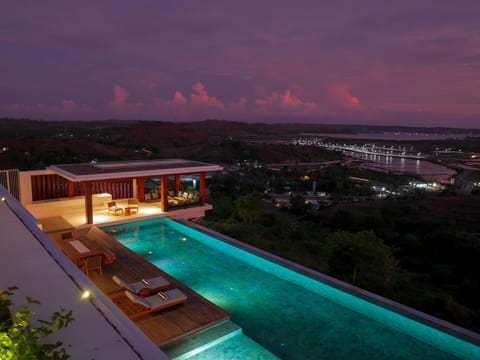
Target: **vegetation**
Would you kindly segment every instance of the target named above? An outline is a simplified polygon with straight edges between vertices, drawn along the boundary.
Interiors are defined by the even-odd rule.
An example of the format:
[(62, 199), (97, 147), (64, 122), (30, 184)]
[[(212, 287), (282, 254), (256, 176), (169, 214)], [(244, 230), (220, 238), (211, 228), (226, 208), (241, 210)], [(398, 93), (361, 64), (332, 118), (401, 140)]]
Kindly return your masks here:
[[(146, 121), (52, 122), (21, 119), (0, 119), (0, 168), (39, 169), (58, 163), (178, 157), (222, 164), (236, 170), (209, 180), (210, 201), (214, 206), (203, 221), (205, 225), (276, 254), (473, 330), (480, 331), (480, 273), (476, 264), (480, 256), (480, 195), (461, 196), (458, 184), (479, 179), (477, 173), (462, 173), (457, 177), (456, 188), (449, 188), (439, 196), (433, 196), (419, 190), (394, 199), (375, 201), (370, 184), (362, 181), (350, 181), (349, 177), (364, 178), (396, 189), (412, 180), (413, 176), (401, 176), (339, 166), (306, 169), (295, 165), (304, 162), (320, 162), (340, 159), (341, 155), (311, 146), (291, 146), (288, 140), (302, 133), (348, 133), (376, 131), (396, 132), (465, 133), (465, 129), (346, 126), (311, 124), (253, 124), (215, 120), (177, 124), (168, 122)], [(461, 140), (449, 139), (440, 141), (404, 142), (395, 144), (414, 148), (424, 153), (436, 148), (461, 149), (478, 153), (480, 148), (478, 136)], [(302, 195), (308, 192), (327, 192), (333, 205), (311, 206)], [(271, 202), (268, 193), (292, 193), (288, 207), (278, 208)], [(257, 161), (263, 164), (289, 164), (276, 171), (251, 165)], [(458, 161), (456, 154), (449, 157), (434, 157), (439, 162)], [(362, 198), (371, 201), (353, 202)], [(474, 135), (480, 130), (468, 130)]]
[(302, 196), (295, 195), (290, 198), (291, 207), (280, 209), (275, 207), (264, 192), (267, 177), (262, 179), (262, 170), (252, 169), (251, 173), (219, 176), (211, 179), (211, 198), (214, 208), (203, 220), (203, 224), (240, 240), (335, 277), (470, 329), (480, 331), (480, 275), (477, 264), (480, 253), (480, 240), (478, 224), (471, 222), (461, 223), (462, 216), (447, 210), (460, 199), (474, 207), (480, 199), (443, 196), (428, 196), (424, 194), (419, 198), (394, 199), (362, 203), (339, 203), (333, 207), (317, 210), (308, 204)]
[(72, 311), (68, 311), (62, 308), (58, 311), (53, 313), (48, 320), (36, 320), (39, 325), (33, 325), (31, 317), (35, 315), (34, 311), (29, 308), (33, 305), (40, 305), (39, 301), (27, 296), (26, 298), (27, 304), (19, 305), (16, 313), (11, 317), (8, 308), (12, 303), (10, 299), (17, 287), (9, 287), (0, 298), (0, 359), (5, 360), (13, 360), (22, 359), (27, 360), (46, 359), (59, 360), (68, 359), (69, 356), (61, 341), (50, 343), (45, 342), (47, 337), (56, 331), (66, 327), (73, 321)]

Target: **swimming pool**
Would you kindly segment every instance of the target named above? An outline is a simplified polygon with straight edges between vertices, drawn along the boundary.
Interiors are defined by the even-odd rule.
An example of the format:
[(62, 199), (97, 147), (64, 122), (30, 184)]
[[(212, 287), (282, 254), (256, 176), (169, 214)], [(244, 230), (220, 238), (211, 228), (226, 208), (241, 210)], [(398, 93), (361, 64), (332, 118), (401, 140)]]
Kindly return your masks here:
[(123, 244), (228, 312), (234, 322), (241, 326), (245, 334), (280, 358), (291, 359), (480, 359), (480, 347), (456, 337), (403, 316), (319, 281), (174, 221), (164, 218), (158, 218), (102, 228), (108, 232), (115, 229), (115, 238)]

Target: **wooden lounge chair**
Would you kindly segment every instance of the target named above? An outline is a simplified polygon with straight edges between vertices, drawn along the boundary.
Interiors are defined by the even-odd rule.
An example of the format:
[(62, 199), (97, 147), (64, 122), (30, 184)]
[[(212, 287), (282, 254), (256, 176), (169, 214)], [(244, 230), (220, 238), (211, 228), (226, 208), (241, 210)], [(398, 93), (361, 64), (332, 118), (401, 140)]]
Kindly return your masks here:
[(109, 295), (123, 291), (127, 290), (140, 296), (144, 296), (143, 294), (151, 295), (151, 293), (155, 293), (161, 290), (169, 289), (170, 283), (166, 279), (161, 276), (158, 276), (153, 278), (143, 279), (139, 281), (131, 283), (128, 283), (116, 275), (113, 275), (112, 278), (115, 283), (121, 288), (119, 289), (108, 293)]
[(123, 211), (124, 211), (122, 207), (117, 206), (116, 202), (114, 201), (110, 202), (109, 201), (107, 205), (108, 207), (108, 213), (109, 215), (112, 211), (114, 215), (117, 215), (117, 213), (121, 213), (123, 216)]
[(142, 298), (128, 291), (125, 291), (125, 295), (130, 301), (130, 303), (120, 308), (131, 319), (137, 318), (145, 315), (151, 313), (177, 305), (186, 303), (187, 299), (186, 295), (178, 289), (173, 289), (153, 295), (146, 298)]
[(132, 199), (128, 199), (127, 205), (127, 209), (129, 209), (130, 213), (134, 213), (132, 212), (138, 213), (139, 207), (139, 203), (137, 199), (133, 198)]

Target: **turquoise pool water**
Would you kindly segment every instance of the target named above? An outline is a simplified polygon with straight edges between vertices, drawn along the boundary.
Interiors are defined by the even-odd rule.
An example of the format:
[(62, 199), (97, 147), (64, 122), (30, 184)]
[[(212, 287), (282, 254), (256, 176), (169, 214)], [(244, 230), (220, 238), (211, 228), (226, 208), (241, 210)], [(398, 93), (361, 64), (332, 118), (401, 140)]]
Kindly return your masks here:
[(248, 337), (244, 335), (240, 334), (206, 350), (198, 354), (188, 358), (190, 360), (213, 360), (211, 359), (219, 360), (223, 359), (234, 360), (244, 360), (248, 359), (255, 360), (278, 360), (278, 358), (274, 356)]
[(255, 255), (164, 217), (102, 228), (124, 245), (136, 252), (222, 308), (230, 314), (232, 320), (243, 328), (243, 333), (279, 357), (285, 359), (480, 359), (480, 347), (405, 317)]

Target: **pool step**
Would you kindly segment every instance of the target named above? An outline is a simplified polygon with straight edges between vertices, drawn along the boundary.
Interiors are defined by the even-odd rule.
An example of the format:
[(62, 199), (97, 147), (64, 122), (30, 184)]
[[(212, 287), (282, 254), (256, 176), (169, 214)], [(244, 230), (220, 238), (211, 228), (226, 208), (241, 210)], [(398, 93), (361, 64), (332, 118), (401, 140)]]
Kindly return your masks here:
[(182, 360), (187, 359), (197, 354), (222, 342), (242, 333), (242, 328), (236, 324), (229, 320), (227, 320), (186, 337), (170, 343), (161, 349), (173, 360)]

